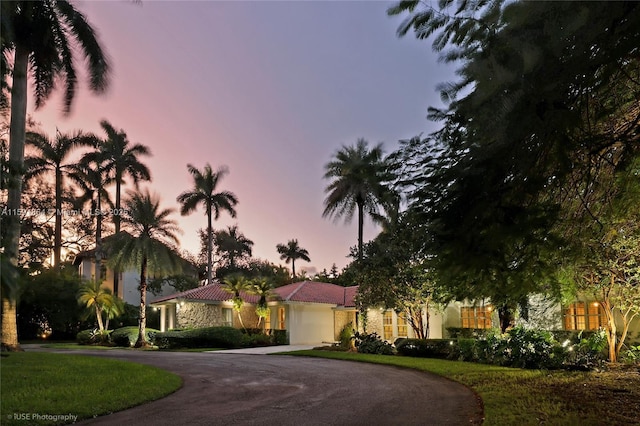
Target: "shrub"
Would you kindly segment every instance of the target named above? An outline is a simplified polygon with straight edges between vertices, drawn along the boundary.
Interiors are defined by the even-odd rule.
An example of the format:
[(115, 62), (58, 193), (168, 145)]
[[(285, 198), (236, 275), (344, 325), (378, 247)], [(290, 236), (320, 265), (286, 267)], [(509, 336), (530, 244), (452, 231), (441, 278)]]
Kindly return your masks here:
[(219, 348), (237, 348), (242, 346), (245, 340), (244, 335), (240, 330), (230, 327), (210, 327), (178, 331), (173, 330), (162, 333), (157, 333), (155, 340), (157, 346), (163, 349), (188, 348), (202, 348), (206, 347)]
[(548, 332), (523, 328), (525, 327), (515, 327), (507, 333), (506, 342), (504, 349), (504, 364), (509, 366), (522, 368), (537, 369), (556, 369), (561, 367), (565, 359), (563, 351), (558, 349), (559, 345)]
[(607, 345), (607, 341), (604, 329), (586, 334), (587, 337), (583, 337), (583, 333), (578, 334), (579, 342), (576, 344), (571, 344), (567, 339), (562, 345), (567, 351), (567, 358), (565, 362), (565, 366), (570, 369), (589, 370), (601, 366), (605, 359), (603, 352)]
[(353, 341), (354, 335), (353, 324), (350, 322), (344, 326), (340, 332), (339, 337), (340, 344), (338, 345), (344, 350), (350, 350), (353, 346)]
[(393, 355), (394, 351), (393, 346), (387, 342), (382, 340), (376, 333), (369, 334), (356, 332), (354, 335), (355, 339), (355, 345), (359, 353), (377, 354), (386, 355)]
[(242, 346), (247, 347), (269, 346), (273, 346), (273, 337), (263, 333), (247, 334), (249, 333), (245, 334), (243, 339)]
[(97, 329), (89, 329), (78, 332), (76, 336), (76, 341), (81, 345), (109, 345), (110, 341), (110, 335), (113, 330), (105, 330), (101, 331)]
[(451, 327), (447, 327), (446, 329), (450, 338), (452, 339), (467, 338), (465, 339), (476, 338), (483, 338), (490, 334), (494, 333), (494, 329), (479, 329), (473, 328)]
[[(129, 326), (131, 327), (124, 327), (114, 330), (111, 335), (111, 339), (113, 343), (117, 346), (126, 347), (130, 347), (134, 346), (138, 338), (139, 331), (138, 327)], [(153, 344), (155, 340), (156, 333), (159, 333), (159, 331), (155, 329), (150, 328), (146, 328), (146, 337), (147, 341)]]
[(454, 350), (455, 342), (450, 339), (399, 339), (394, 343), (399, 354), (406, 356), (432, 358), (446, 359), (451, 357)]
[(289, 338), (288, 334), (286, 330), (272, 330), (273, 341), (275, 345), (288, 345), (289, 343)]

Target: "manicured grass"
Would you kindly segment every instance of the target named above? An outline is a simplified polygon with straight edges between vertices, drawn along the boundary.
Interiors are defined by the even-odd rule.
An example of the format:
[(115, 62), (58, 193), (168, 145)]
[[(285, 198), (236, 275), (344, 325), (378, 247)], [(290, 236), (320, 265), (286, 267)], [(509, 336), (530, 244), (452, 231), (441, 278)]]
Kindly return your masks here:
[(637, 370), (602, 372), (580, 372), (525, 370), (471, 363), (432, 359), (310, 350), (291, 352), (285, 354), (375, 363), (410, 368), (434, 373), (465, 384), (479, 394), (483, 401), (486, 425), (625, 425), (640, 425), (640, 374)]
[(48, 344), (43, 344), (42, 347), (52, 349), (64, 349), (95, 350), (103, 350), (122, 349), (126, 349), (124, 348), (112, 347), (96, 345), (81, 345), (77, 343), (52, 343)]
[(30, 352), (4, 354), (0, 364), (1, 384), (1, 403), (0, 424), (5, 425), (50, 424), (64, 424), (65, 420), (51, 421), (34, 419), (34, 413), (43, 416), (69, 415), (78, 416), (78, 420), (118, 411), (166, 396), (181, 387), (182, 381), (179, 376), (155, 367), (115, 360), (77, 355)]

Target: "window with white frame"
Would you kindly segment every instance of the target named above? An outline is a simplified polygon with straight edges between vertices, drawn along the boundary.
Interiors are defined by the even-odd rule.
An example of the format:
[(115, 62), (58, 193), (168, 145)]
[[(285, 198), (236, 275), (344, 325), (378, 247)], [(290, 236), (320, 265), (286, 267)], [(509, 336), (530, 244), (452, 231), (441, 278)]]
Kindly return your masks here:
[(606, 325), (606, 317), (602, 306), (597, 302), (593, 302), (577, 301), (567, 306), (563, 312), (563, 316), (564, 328), (567, 330), (595, 330)]
[(493, 327), (491, 317), (493, 310), (492, 305), (487, 305), (483, 306), (461, 307), (461, 328), (469, 328), (488, 329)]

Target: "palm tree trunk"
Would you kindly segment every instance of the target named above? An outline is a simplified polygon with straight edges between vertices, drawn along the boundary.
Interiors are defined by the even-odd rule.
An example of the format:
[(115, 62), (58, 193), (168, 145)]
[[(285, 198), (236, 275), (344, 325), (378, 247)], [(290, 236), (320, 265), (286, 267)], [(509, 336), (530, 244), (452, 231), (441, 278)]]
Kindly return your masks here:
[(363, 257), (363, 235), (364, 213), (364, 205), (361, 201), (357, 203), (358, 211), (358, 260), (362, 261)]
[(148, 260), (145, 254), (142, 259), (141, 265), (140, 282), (140, 300), (139, 323), (139, 333), (138, 338), (135, 344), (136, 349), (137, 348), (150, 346), (146, 340), (146, 297), (147, 283), (146, 279), (147, 271), (147, 264)]
[[(10, 175), (7, 204), (8, 214), (5, 218), (5, 238), (3, 245), (9, 262), (16, 267), (18, 266), (20, 228), (19, 211), (21, 204), (22, 178), (23, 172), (26, 124), (27, 98), (27, 80), (29, 51), (22, 45), (16, 43), (11, 96), (11, 110), (10, 133), (9, 162), (12, 168)], [(2, 323), (1, 346), (3, 350), (21, 351), (17, 334), (17, 308), (16, 295), (6, 291), (2, 295)]]
[(292, 258), (292, 270), (294, 281), (296, 276), (295, 265), (295, 260), (296, 259)]
[(96, 305), (95, 311), (99, 329), (102, 332), (105, 328), (103, 324), (102, 316), (102, 312), (100, 308)]
[(102, 222), (101, 199), (100, 190), (98, 189), (98, 193), (96, 207), (96, 227), (96, 237), (95, 260), (95, 266), (94, 271), (95, 275), (95, 279), (98, 283), (102, 283), (101, 271), (102, 255), (102, 241), (101, 232)]
[[(121, 173), (116, 172), (115, 214), (113, 219), (114, 223), (115, 231), (116, 236), (120, 231), (121, 217), (120, 219), (121, 209), (121, 182), (120, 182), (122, 178)], [(119, 272), (118, 268), (114, 268), (113, 273), (113, 294), (118, 298), (119, 288)]]
[(207, 230), (207, 285), (210, 285), (212, 282), (212, 274), (213, 262), (212, 258), (213, 244), (212, 216), (211, 208), (209, 206), (207, 209), (207, 220), (208, 218)]
[(17, 334), (17, 303), (15, 299), (11, 300), (4, 297), (2, 299), (2, 340), (1, 347), (2, 351), (10, 351), (14, 352), (23, 351), (18, 341)]
[(58, 165), (55, 172), (55, 222), (54, 245), (54, 266), (58, 271), (60, 268), (61, 260), (62, 230), (62, 184), (63, 186), (62, 177), (62, 172)]

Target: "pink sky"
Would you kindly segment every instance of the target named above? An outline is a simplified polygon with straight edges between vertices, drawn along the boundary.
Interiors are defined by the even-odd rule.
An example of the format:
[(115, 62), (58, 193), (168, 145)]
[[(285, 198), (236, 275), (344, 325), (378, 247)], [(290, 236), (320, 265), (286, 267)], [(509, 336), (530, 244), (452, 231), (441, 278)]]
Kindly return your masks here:
[[(236, 220), (225, 215), (213, 225), (217, 229), (236, 224), (245, 236), (254, 241), (253, 256), (281, 264), (275, 246), (294, 238), (310, 252), (311, 263), (301, 262), (296, 267), (330, 268), (334, 262), (340, 269), (349, 262), (348, 253), (357, 240), (357, 225), (322, 218), (325, 182), (323, 167), (343, 144), (352, 144), (361, 136), (373, 144), (383, 141), (387, 152), (393, 151), (398, 140), (435, 130), (435, 125), (425, 120), (428, 105), (441, 106), (436, 84), (454, 79), (451, 67), (439, 64), (427, 41), (396, 37), (395, 32), (402, 19), (386, 17), (387, 2), (220, 2), (216, 1), (172, 2), (146, 1), (137, 6), (128, 2), (82, 2), (76, 3), (95, 28), (113, 63), (111, 90), (103, 97), (91, 96), (82, 83), (70, 117), (62, 116), (59, 93), (51, 98), (43, 109), (34, 112), (31, 98), (30, 112), (49, 135), (78, 129), (100, 133), (99, 120), (104, 119), (126, 131), (131, 142), (149, 145), (154, 157), (145, 160), (153, 175), (149, 188), (161, 195), (164, 207), (178, 208), (175, 196), (193, 186), (186, 168), (188, 162), (201, 169), (208, 162), (215, 168), (227, 164), (231, 173), (221, 182), (220, 189), (234, 192), (239, 199)], [(195, 253), (198, 249), (197, 229), (207, 225), (203, 210), (186, 217), (175, 215), (183, 231), (181, 247)], [(378, 230), (369, 222), (365, 222), (365, 240), (373, 238)]]

